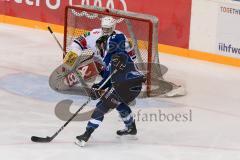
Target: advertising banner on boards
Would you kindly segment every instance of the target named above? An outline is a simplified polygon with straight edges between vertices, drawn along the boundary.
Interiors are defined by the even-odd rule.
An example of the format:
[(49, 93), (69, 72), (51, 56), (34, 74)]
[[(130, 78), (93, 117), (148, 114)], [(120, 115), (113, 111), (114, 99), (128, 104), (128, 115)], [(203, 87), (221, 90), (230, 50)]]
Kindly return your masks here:
[(43, 22), (60, 25), (64, 25), (64, 14), (65, 6), (70, 5), (92, 5), (110, 8), (130, 11), (149, 14), (156, 16), (159, 18), (160, 25), (159, 30), (159, 43), (184, 48), (188, 48), (189, 44), (190, 23), (191, 15), (191, 4), (192, 0), (141, 0), (137, 1), (131, 0), (0, 0), (0, 14), (3, 14), (9, 16), (21, 18)]
[(221, 3), (219, 4), (218, 13), (217, 33), (216, 49), (216, 53), (217, 53), (224, 56), (228, 56), (236, 58), (240, 58), (240, 3), (239, 1), (239, 5), (233, 4), (225, 4)]

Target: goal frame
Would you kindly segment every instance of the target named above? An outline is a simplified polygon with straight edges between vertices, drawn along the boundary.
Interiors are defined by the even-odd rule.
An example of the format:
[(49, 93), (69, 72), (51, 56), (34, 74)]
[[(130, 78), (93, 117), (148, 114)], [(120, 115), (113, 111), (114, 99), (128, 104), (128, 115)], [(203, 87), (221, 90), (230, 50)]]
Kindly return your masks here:
[[(131, 15), (124, 14), (123, 15), (124, 11), (122, 11), (114, 9), (110, 9), (101, 7), (89, 6), (66, 6), (65, 11), (64, 31), (64, 41), (63, 45), (65, 53), (66, 53), (67, 47), (67, 36), (68, 12), (70, 9), (81, 10), (82, 13), (84, 11), (87, 12), (95, 13), (101, 15), (112, 16), (125, 19), (129, 19), (134, 20), (146, 22), (149, 26), (148, 43), (147, 56), (147, 71), (148, 71), (146, 75), (146, 84), (147, 96), (149, 97), (151, 96), (150, 91), (151, 93), (151, 77), (153, 58), (153, 54), (159, 54), (157, 53), (152, 53), (158, 51), (157, 47), (158, 43), (158, 38), (155, 37), (154, 36), (154, 27), (158, 26), (158, 20), (155, 16), (145, 15), (152, 18), (154, 18), (154, 23), (153, 20), (149, 18), (134, 17), (134, 13), (136, 16), (138, 13), (131, 12), (129, 13), (133, 13), (132, 17)], [(158, 37), (158, 33), (156, 29), (155, 28), (156, 36)], [(159, 60), (154, 60), (157, 61), (159, 64)], [(158, 58), (158, 55), (157, 57), (154, 58)], [(154, 46), (153, 44), (154, 42)]]

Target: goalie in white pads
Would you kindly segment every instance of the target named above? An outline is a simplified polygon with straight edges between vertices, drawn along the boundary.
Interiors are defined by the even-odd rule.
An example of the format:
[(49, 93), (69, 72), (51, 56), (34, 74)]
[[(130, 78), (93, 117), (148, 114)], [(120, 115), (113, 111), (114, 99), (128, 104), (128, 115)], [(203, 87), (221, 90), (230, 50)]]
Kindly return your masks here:
[[(103, 49), (106, 45), (106, 41), (112, 33), (113, 34), (118, 34), (123, 33), (115, 29), (116, 24), (116, 20), (109, 16), (107, 16), (102, 18), (101, 23), (101, 28), (95, 29), (89, 32), (87, 32), (83, 35), (78, 36), (80, 37), (75, 38), (71, 44), (68, 48), (69, 52), (65, 55), (64, 59), (64, 63), (71, 67), (71, 65), (72, 67), (79, 56), (82, 56), (83, 53), (86, 54), (84, 51), (88, 50), (94, 53), (93, 58), (93, 60), (97, 68), (97, 72), (102, 76), (102, 72), (104, 65), (102, 58), (104, 57), (104, 53)], [(90, 69), (96, 69), (91, 66), (91, 64), (86, 64), (84, 65), (89, 65), (88, 70), (82, 70), (82, 75), (84, 80), (88, 80), (89, 78), (97, 76), (96, 71)], [(135, 53), (131, 44), (128, 40), (126, 40), (125, 44), (125, 49), (133, 61), (137, 58), (136, 57)], [(68, 82), (69, 87), (72, 87), (76, 83), (72, 82)], [(88, 74), (85, 72), (92, 73), (91, 75), (85, 76)], [(80, 69), (81, 69), (85, 68), (82, 65)], [(67, 79), (67, 81), (71, 81), (71, 79)], [(125, 36), (126, 39), (128, 38)]]

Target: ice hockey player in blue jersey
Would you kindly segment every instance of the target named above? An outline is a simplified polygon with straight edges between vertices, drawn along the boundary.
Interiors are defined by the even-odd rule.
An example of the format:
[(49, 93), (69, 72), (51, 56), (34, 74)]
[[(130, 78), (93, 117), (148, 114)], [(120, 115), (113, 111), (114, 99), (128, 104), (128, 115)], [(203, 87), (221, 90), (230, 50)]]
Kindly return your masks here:
[[(134, 64), (131, 58), (127, 52), (125, 44), (127, 40), (125, 34), (113, 32), (106, 37), (105, 36), (103, 41), (98, 43), (102, 48), (101, 49), (103, 52), (103, 60), (105, 64), (105, 70), (101, 74), (103, 78), (100, 82), (93, 85), (92, 88), (92, 99), (99, 99), (99, 101), (96, 105), (96, 107), (87, 125), (86, 130), (82, 135), (76, 137), (77, 139), (76, 144), (83, 146), (89, 139), (91, 135), (98, 127), (102, 122), (104, 118), (104, 114), (108, 112), (111, 109), (116, 109), (119, 113), (125, 125), (125, 129), (116, 131), (117, 135), (121, 136), (126, 135), (137, 135), (137, 130), (136, 125), (133, 117), (132, 112), (128, 104), (136, 98), (139, 94), (142, 88), (142, 84), (145, 80), (145, 77), (136, 69)], [(106, 91), (101, 97), (98, 93), (98, 88), (103, 84), (112, 73), (114, 73), (111, 78), (103, 87)]]

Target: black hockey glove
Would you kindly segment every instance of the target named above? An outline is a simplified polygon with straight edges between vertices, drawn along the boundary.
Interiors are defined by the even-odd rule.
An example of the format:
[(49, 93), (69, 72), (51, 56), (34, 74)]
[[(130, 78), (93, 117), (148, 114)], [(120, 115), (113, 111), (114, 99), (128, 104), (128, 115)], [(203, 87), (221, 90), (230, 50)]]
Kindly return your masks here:
[(92, 100), (96, 100), (100, 98), (101, 96), (100, 91), (96, 89), (93, 89), (93, 87), (90, 91), (90, 96)]
[(98, 83), (94, 83), (91, 88), (90, 91), (90, 96), (92, 100), (96, 100), (100, 98), (101, 96), (100, 91), (98, 89), (101, 85)]
[(120, 70), (124, 70), (126, 66), (127, 58), (127, 56), (123, 54), (114, 54), (112, 57), (111, 61), (111, 65), (115, 68), (113, 69)]
[(94, 83), (91, 88), (94, 89), (98, 89), (101, 85), (98, 83)]

